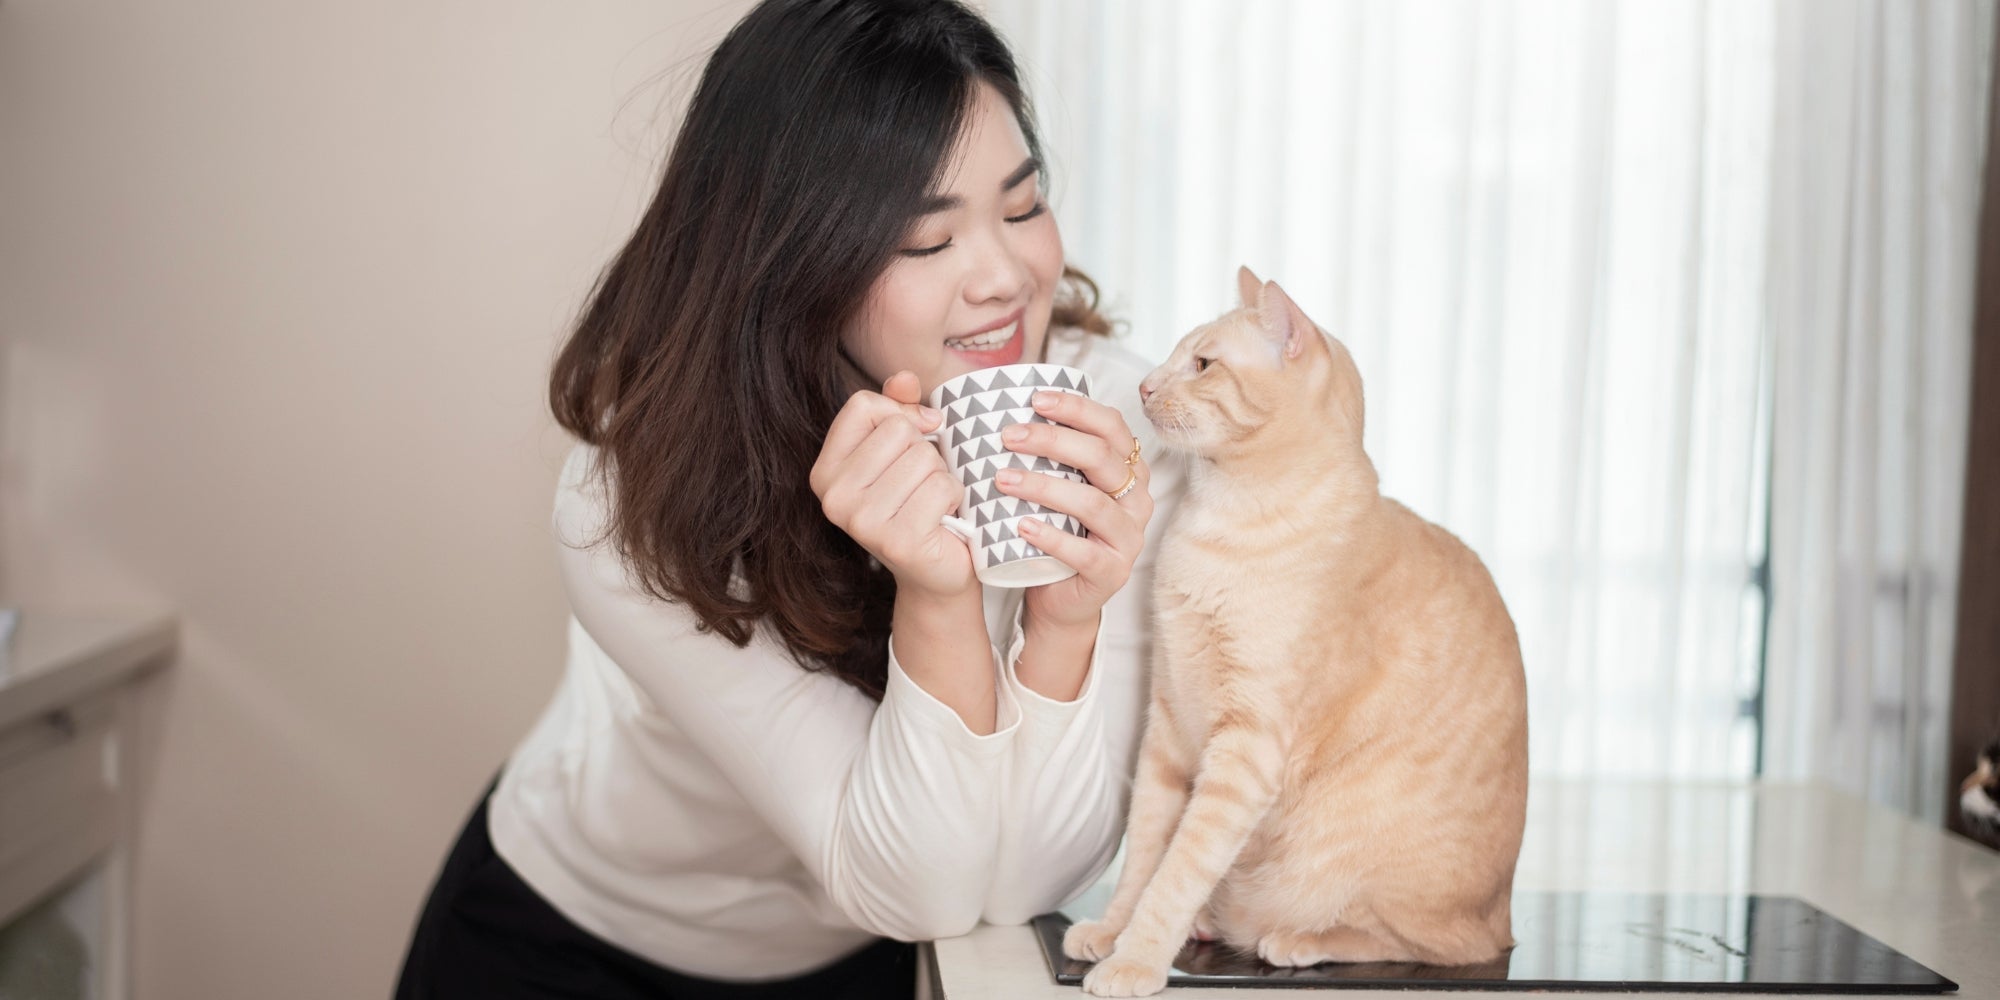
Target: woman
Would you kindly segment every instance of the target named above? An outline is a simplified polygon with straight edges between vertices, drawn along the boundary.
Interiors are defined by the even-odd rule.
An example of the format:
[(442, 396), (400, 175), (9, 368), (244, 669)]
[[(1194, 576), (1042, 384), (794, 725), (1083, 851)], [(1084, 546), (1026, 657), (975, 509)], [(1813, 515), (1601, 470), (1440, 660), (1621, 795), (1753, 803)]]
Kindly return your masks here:
[[(910, 996), (913, 942), (964, 933), (980, 921), (1019, 923), (1090, 885), (1115, 851), (1138, 725), (1143, 665), (1146, 536), (1164, 522), (1153, 497), (1175, 493), (1178, 471), (1131, 453), (1151, 441), (1135, 388), (1150, 366), (1108, 340), (1087, 279), (1065, 269), (1030, 113), (1008, 50), (982, 20), (952, 0), (765, 0), (731, 31), (709, 61), (651, 207), (600, 283), (554, 369), (550, 395), (558, 420), (580, 440), (562, 472), (553, 523), (572, 616), (569, 665), (550, 707), (512, 756), (448, 857), (410, 943), (399, 998)], [(982, 589), (965, 546), (940, 526), (961, 490), (923, 434), (942, 419), (918, 400), (942, 380), (983, 367), (1039, 358), (1092, 371), (1098, 400), (1069, 396), (1013, 448), (1083, 469), (1088, 484), (1032, 474), (1001, 489), (1079, 517), (1090, 535), (1035, 539), (1079, 574), (1026, 592)]]

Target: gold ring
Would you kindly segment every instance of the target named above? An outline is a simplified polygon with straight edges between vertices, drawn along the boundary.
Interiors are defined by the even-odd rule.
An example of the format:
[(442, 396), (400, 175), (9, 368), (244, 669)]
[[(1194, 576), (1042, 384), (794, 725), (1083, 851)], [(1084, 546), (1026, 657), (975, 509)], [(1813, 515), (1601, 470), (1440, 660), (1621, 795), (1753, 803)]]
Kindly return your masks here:
[(1129, 455), (1125, 458), (1125, 464), (1130, 466), (1137, 462), (1141, 456), (1141, 445), (1139, 439), (1135, 436), (1133, 439), (1133, 448)]
[(1115, 491), (1105, 491), (1113, 501), (1120, 499), (1134, 489), (1137, 483), (1138, 477), (1136, 469), (1128, 469), (1128, 479)]

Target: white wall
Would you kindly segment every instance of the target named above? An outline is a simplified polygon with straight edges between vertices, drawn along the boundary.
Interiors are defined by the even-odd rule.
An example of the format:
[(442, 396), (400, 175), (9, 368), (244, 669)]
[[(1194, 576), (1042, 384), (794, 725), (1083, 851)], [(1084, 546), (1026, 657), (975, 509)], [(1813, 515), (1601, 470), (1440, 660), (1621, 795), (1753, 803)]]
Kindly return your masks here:
[(0, 0), (0, 598), (41, 608), (164, 604), (183, 616), (184, 654), (158, 694), (157, 765), (149, 776), (138, 869), (136, 973), (139, 1000), (386, 997), (417, 905), (464, 811), (538, 708), (559, 672), (564, 613), (546, 528), (554, 471), (567, 444), (543, 403), (547, 362), (592, 279), (636, 219), (702, 56), (745, 5), (741, 0), (263, 2), (259, 0)]

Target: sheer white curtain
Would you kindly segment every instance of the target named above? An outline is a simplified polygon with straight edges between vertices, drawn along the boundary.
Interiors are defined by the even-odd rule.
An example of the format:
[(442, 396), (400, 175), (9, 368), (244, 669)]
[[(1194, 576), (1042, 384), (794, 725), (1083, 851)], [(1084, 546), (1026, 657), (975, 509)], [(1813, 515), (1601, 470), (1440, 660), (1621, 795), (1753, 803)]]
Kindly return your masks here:
[(1780, 77), (1773, 148), (1776, 190), (1770, 245), (1770, 309), (1776, 373), (1773, 551), (1777, 585), (1770, 641), (1767, 772), (1779, 777), (1814, 777), (1937, 821), (1955, 781), (1945, 770), (1956, 582), (1961, 532), (1975, 254), (1993, 27), (1990, 3), (1785, 0), (1778, 5), (1779, 62), (1800, 67)]
[[(1368, 387), (1368, 444), (1389, 493), (1462, 535), (1491, 565), (1519, 625), (1530, 677), (1533, 763), (1538, 772), (1745, 777), (1759, 764), (1755, 712), (1767, 610), (1763, 583), (1773, 378), (1776, 287), (1801, 174), (1850, 152), (1812, 144), (1796, 162), (1778, 160), (1780, 100), (1823, 85), (1793, 30), (1818, 1), (1565, 2), (1249, 0), (988, 0), (987, 10), (1020, 52), (1042, 117), (1070, 259), (1097, 277), (1140, 348), (1161, 356), (1185, 331), (1232, 305), (1233, 269), (1242, 262), (1279, 281), (1356, 355)], [(1991, 0), (1967, 0), (1935, 18), (1989, 16)], [(1953, 78), (1937, 100), (1976, 101), (1971, 81)], [(1939, 400), (1937, 434), (1953, 433), (1948, 401)], [(1925, 205), (1941, 226), (1952, 206)], [(1926, 160), (1936, 170), (1966, 149)], [(1928, 265), (1960, 264), (1939, 250)], [(1860, 2), (1859, 14), (1898, 4)]]

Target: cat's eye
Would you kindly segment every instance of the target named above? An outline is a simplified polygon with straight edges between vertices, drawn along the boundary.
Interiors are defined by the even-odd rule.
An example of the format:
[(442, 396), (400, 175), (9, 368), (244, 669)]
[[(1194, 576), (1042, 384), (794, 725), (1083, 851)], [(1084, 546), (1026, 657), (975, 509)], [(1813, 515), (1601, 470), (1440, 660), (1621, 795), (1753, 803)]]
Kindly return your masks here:
[(1203, 372), (1211, 365), (1212, 359), (1201, 357), (1195, 359), (1197, 373)]

